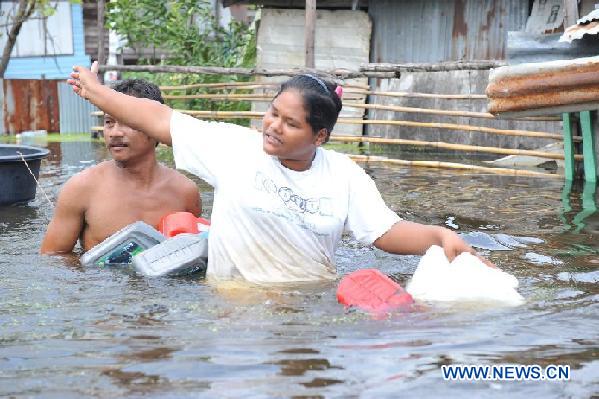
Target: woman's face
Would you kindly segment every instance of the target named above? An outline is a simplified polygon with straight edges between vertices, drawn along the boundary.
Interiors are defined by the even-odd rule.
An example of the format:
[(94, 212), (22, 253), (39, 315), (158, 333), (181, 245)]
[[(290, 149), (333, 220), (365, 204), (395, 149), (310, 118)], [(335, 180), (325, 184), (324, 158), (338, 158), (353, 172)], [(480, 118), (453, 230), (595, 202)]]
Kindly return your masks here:
[(283, 165), (293, 170), (304, 170), (309, 169), (317, 147), (324, 143), (327, 131), (323, 129), (315, 136), (307, 120), (307, 115), (301, 94), (295, 90), (290, 90), (281, 93), (271, 104), (263, 119), (263, 150), (270, 155), (277, 156)]

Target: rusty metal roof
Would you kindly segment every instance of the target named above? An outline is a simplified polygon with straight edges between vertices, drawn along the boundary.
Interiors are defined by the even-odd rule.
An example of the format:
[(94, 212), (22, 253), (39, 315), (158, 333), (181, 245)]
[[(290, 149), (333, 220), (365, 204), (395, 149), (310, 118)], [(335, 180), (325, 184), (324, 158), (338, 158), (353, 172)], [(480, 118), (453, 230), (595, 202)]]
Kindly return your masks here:
[(566, 28), (564, 34), (560, 37), (559, 42), (571, 42), (575, 40), (581, 39), (584, 35), (595, 35), (599, 33), (599, 9), (595, 9), (590, 13), (583, 17), (577, 20), (577, 24)]
[(532, 63), (501, 67), (491, 71), (486, 92), (489, 99), (488, 111), (496, 115), (515, 116), (546, 115), (569, 111), (577, 111), (599, 108), (599, 56), (572, 60), (564, 60), (541, 63)]

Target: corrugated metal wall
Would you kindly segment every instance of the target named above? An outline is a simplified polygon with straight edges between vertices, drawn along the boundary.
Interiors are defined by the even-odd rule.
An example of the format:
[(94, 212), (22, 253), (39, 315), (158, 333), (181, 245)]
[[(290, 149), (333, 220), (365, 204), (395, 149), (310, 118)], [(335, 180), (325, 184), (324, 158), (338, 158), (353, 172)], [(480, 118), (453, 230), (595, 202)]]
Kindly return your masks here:
[(60, 115), (60, 133), (87, 133), (91, 131), (91, 128), (94, 124), (94, 118), (90, 113), (98, 109), (87, 101), (83, 100), (73, 92), (71, 87), (65, 82), (58, 82), (58, 95)]
[(507, 31), (520, 30), (524, 28), (529, 12), (529, 0), (377, 0), (369, 2), (369, 13), (373, 21), (373, 47), (371, 53), (371, 61), (396, 63), (409, 62), (432, 62), (464, 60), (505, 59), (507, 36)]
[(90, 113), (97, 109), (88, 102), (78, 97), (66, 82), (54, 80), (2, 80), (2, 90), (4, 97), (0, 93), (0, 114), (2, 122), (0, 129), (0, 134), (15, 134), (30, 130), (45, 130), (49, 132), (72, 133), (89, 133), (94, 124), (94, 120)]
[(46, 130), (49, 132), (57, 132), (59, 129), (59, 111), (57, 89), (57, 81), (53, 80), (6, 80), (2, 81), (4, 94), (3, 111), (3, 123), (5, 133), (14, 134), (29, 130)]
[(0, 79), (0, 135), (1, 135), (5, 134), (4, 123), (1, 123), (4, 119), (4, 110), (3, 112), (4, 106), (4, 80)]

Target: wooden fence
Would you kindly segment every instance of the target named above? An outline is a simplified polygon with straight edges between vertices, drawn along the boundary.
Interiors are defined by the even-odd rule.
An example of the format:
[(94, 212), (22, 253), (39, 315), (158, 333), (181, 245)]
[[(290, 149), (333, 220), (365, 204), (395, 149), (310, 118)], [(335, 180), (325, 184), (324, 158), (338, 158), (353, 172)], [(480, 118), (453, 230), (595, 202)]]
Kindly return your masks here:
[[(369, 96), (404, 97), (454, 100), (469, 99), (486, 100), (485, 94), (450, 94), (374, 91), (365, 85), (344, 85), (343, 109), (352, 108), (356, 109), (411, 113), (423, 116), (464, 117), (479, 119), (494, 119), (494, 115), (484, 112), (475, 112), (467, 110), (448, 110), (429, 108), (374, 104), (363, 102)], [(216, 103), (244, 101), (254, 103), (271, 101), (277, 88), (277, 84), (255, 81), (194, 84), (177, 86), (160, 86), (165, 101), (188, 100), (200, 99)], [(564, 160), (564, 154), (542, 151), (448, 143), (450, 142), (402, 139), (368, 136), (353, 136), (341, 135), (333, 132), (330, 140), (334, 142), (357, 143), (373, 143), (391, 145), (402, 145), (486, 154), (534, 156), (550, 160)], [(401, 127), (414, 127), (432, 129), (445, 129), (459, 132), (475, 132), (489, 134), (537, 138), (558, 141), (563, 140), (561, 132), (549, 132), (518, 129), (501, 129), (490, 127), (456, 123), (377, 119), (369, 119), (367, 115), (362, 118), (339, 118), (338, 125), (389, 125)], [(381, 157), (353, 156), (359, 162), (372, 162), (416, 166), (457, 169), (509, 175), (544, 177), (562, 177), (556, 174), (526, 170), (497, 167), (486, 167), (448, 162), (428, 161), (411, 161)], [(181, 111), (199, 118), (220, 120), (249, 119), (261, 119), (265, 113), (252, 111), (222, 111), (181, 109)], [(173, 71), (158, 69), (152, 72), (196, 72), (197, 67), (176, 67)], [(515, 119), (525, 121), (560, 121), (558, 117), (532, 117)], [(203, 68), (202, 73), (220, 73), (220, 68), (215, 71)], [(136, 67), (136, 70), (147, 70), (153, 67)], [(582, 161), (582, 155), (576, 155), (575, 160)], [(268, 76), (276, 74), (263, 73), (256, 74)], [(581, 137), (574, 137), (574, 141), (580, 141)], [(102, 130), (102, 127), (96, 127), (92, 130)]]

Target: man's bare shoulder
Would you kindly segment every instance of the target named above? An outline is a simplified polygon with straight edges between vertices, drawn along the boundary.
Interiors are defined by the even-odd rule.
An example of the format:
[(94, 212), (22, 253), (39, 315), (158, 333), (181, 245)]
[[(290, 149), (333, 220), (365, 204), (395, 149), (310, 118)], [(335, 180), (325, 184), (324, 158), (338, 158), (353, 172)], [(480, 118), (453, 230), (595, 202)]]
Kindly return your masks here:
[(190, 190), (198, 190), (196, 183), (186, 176), (180, 172), (174, 169), (162, 165), (164, 176), (167, 180), (171, 186), (172, 186), (176, 189), (185, 191)]
[(68, 179), (63, 189), (79, 191), (80, 190), (89, 190), (97, 186), (98, 182), (104, 180), (111, 166), (111, 161), (105, 161), (93, 166), (85, 169), (79, 172)]

